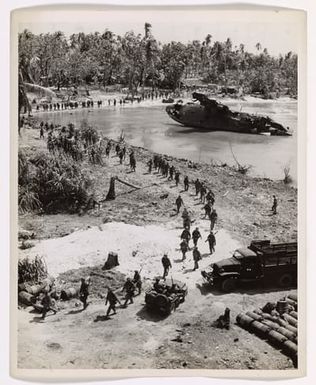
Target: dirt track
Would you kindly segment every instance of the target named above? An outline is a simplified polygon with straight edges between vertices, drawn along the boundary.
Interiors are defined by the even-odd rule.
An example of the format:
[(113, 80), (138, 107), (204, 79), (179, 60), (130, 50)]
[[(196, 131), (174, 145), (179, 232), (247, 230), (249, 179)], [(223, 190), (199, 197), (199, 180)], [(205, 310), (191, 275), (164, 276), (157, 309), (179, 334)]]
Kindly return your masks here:
[(23, 311), (19, 312), (19, 367), (31, 368), (162, 368), (265, 369), (280, 369), (293, 368), (291, 361), (285, 356), (270, 345), (233, 324), (229, 331), (212, 328), (212, 323), (224, 310), (226, 306), (232, 307), (232, 320), (239, 311), (253, 308), (264, 304), (268, 301), (279, 299), (285, 292), (259, 294), (258, 290), (251, 293), (238, 293), (221, 296), (201, 291), (196, 288), (190, 290), (186, 300), (173, 314), (164, 319), (148, 314), (144, 307), (144, 295), (136, 297), (134, 304), (125, 309), (119, 309), (117, 314), (106, 321), (104, 301), (95, 298), (84, 313), (72, 302), (57, 315), (48, 316), (44, 323), (39, 320), (40, 316)]
[[(232, 321), (241, 310), (249, 310), (285, 296), (286, 292), (264, 290), (257, 288), (226, 295), (208, 292), (202, 285), (200, 271), (191, 272), (193, 264), (191, 252), (185, 264), (180, 263), (179, 238), (181, 231), (181, 220), (174, 212), (174, 201), (182, 188), (154, 173), (149, 176), (145, 164), (152, 154), (142, 149), (135, 149), (137, 162), (137, 173), (130, 173), (128, 165), (119, 165), (117, 157), (111, 157), (104, 167), (84, 164), (94, 178), (95, 194), (102, 201), (108, 190), (110, 176), (114, 175), (143, 188), (136, 191), (117, 183), (117, 199), (112, 202), (104, 202), (100, 210), (96, 209), (83, 216), (58, 214), (49, 216), (26, 215), (20, 218), (20, 225), (24, 228), (36, 231), (39, 235), (34, 248), (20, 252), (21, 256), (45, 253), (50, 272), (56, 276), (63, 272), (70, 277), (74, 272), (66, 273), (71, 269), (86, 268), (103, 263), (108, 251), (118, 251), (121, 265), (115, 269), (129, 275), (143, 265), (142, 277), (149, 280), (161, 273), (161, 255), (167, 250), (173, 261), (172, 275), (189, 284), (189, 293), (186, 300), (175, 313), (163, 320), (150, 317), (144, 309), (144, 296), (137, 297), (134, 304), (125, 309), (120, 309), (117, 315), (106, 322), (102, 317), (105, 313), (104, 301), (97, 296), (91, 297), (91, 304), (85, 312), (80, 312), (74, 301), (55, 316), (48, 317), (45, 323), (38, 322), (38, 316), (24, 311), (19, 312), (19, 367), (143, 368), (189, 368), (284, 369), (294, 367), (289, 359), (265, 342), (234, 325), (229, 332), (213, 328), (211, 324), (224, 310), (226, 306), (230, 307)], [(200, 229), (204, 240), (200, 241), (202, 255), (201, 269), (213, 261), (221, 259), (240, 245), (247, 245), (251, 239), (267, 238), (276, 241), (285, 241), (296, 238), (296, 190), (279, 182), (242, 176), (230, 168), (202, 164), (192, 165), (187, 160), (170, 159), (183, 175), (188, 174), (190, 180), (205, 179), (216, 195), (215, 206), (219, 215), (216, 253), (211, 258), (207, 255), (208, 249), (204, 242), (209, 225), (208, 220), (203, 219), (202, 207), (191, 188), (188, 193), (182, 193), (183, 199)], [(38, 140), (38, 131), (25, 129), (21, 145), (44, 148), (44, 143)], [(274, 192), (278, 196), (280, 204), (279, 215), (270, 216), (271, 196)], [(171, 341), (179, 335), (183, 342)], [(138, 251), (133, 258), (132, 251)]]

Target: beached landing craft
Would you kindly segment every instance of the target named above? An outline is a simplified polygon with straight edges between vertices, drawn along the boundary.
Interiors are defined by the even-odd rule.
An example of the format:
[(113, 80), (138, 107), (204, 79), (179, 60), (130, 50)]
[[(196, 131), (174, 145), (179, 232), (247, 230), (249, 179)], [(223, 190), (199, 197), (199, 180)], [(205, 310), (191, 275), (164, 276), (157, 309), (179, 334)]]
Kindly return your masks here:
[(207, 131), (232, 131), (236, 132), (266, 135), (291, 136), (289, 129), (274, 121), (270, 117), (231, 111), (227, 106), (220, 103), (213, 99), (210, 99), (202, 93), (192, 93), (193, 98), (199, 102), (191, 102), (184, 104), (180, 101), (175, 104), (166, 107), (166, 111), (173, 120), (186, 126), (192, 127)]

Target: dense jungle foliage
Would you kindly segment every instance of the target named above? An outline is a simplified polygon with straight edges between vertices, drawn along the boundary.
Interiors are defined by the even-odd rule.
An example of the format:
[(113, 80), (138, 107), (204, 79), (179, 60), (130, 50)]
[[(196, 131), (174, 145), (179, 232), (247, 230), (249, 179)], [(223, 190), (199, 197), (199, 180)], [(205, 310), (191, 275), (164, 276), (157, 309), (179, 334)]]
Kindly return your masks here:
[(232, 86), (242, 87), (245, 93), (257, 92), (263, 95), (273, 92), (297, 96), (297, 55), (292, 52), (275, 57), (270, 55), (266, 48), (262, 48), (260, 43), (256, 43), (256, 53), (247, 52), (244, 45), (235, 46), (229, 37), (225, 42), (213, 41), (211, 33), (207, 35), (203, 41), (196, 40), (186, 43), (173, 41), (163, 44), (155, 40), (150, 23), (145, 23), (143, 35), (129, 31), (123, 36), (119, 36), (108, 30), (88, 34), (82, 33), (73, 34), (67, 38), (61, 31), (36, 35), (26, 30), (19, 34), (19, 67), (23, 81), (47, 87), (56, 87), (58, 91), (61, 87), (86, 86), (106, 87), (114, 84), (126, 87), (132, 92), (137, 92), (142, 87), (179, 89), (184, 79), (196, 77), (206, 82), (224, 86)]

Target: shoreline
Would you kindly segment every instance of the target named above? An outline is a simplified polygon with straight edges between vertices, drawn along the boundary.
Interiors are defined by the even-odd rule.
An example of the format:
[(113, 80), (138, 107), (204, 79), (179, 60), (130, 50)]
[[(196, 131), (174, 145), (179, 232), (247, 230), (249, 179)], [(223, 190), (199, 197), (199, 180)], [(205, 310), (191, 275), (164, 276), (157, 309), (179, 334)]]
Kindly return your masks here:
[[(178, 189), (174, 188), (174, 184), (153, 173), (150, 177), (146, 175), (147, 163), (156, 153), (142, 147), (127, 144), (127, 148), (134, 150), (137, 162), (137, 173), (129, 173), (128, 165), (119, 165), (118, 158), (113, 157), (102, 166), (91, 164), (85, 160), (81, 166), (88, 170), (94, 182), (93, 192), (99, 202), (104, 199), (108, 191), (110, 176), (117, 175), (131, 183), (145, 187), (149, 184), (149, 180), (154, 184), (160, 183), (157, 188), (160, 195), (168, 192), (168, 197), (164, 199), (157, 198), (155, 188), (149, 187), (124, 195), (113, 201), (105, 202), (97, 217), (109, 215), (111, 220), (118, 221), (131, 219), (131, 223), (156, 223), (150, 216), (153, 211), (158, 222), (167, 222), (170, 218), (169, 213), (174, 209), (174, 202), (182, 187), (183, 176), (187, 174), (191, 183), (197, 178), (205, 181), (208, 187), (214, 191), (216, 200), (215, 205), (219, 213), (219, 223), (224, 228), (240, 239), (244, 238), (248, 240), (252, 237), (262, 237), (277, 241), (285, 241), (296, 240), (297, 236), (296, 222), (297, 214), (297, 186), (287, 185), (283, 182), (266, 178), (240, 174), (233, 166), (222, 164), (212, 164), (201, 162), (193, 162), (187, 159), (160, 154), (181, 172), (181, 181)], [(130, 205), (131, 201), (129, 195), (137, 197), (150, 206), (153, 200), (158, 202), (155, 210), (149, 209), (149, 213), (142, 219), (129, 214), (126, 218), (120, 216), (119, 211), (114, 214), (111, 205), (120, 207), (125, 203)], [(32, 129), (24, 129), (20, 146), (28, 147), (35, 151), (47, 151), (43, 141), (38, 140), (38, 130)], [(276, 194), (279, 200), (280, 212), (277, 216), (270, 216), (272, 194)], [(84, 215), (84, 222), (88, 223), (88, 217), (95, 223), (95, 214), (94, 210)], [(21, 217), (32, 217), (37, 218), (36, 214), (27, 214)], [(61, 217), (66, 217), (71, 214), (56, 214)], [(192, 184), (189, 191), (193, 192)], [(183, 193), (184, 200), (187, 194)], [(192, 210), (196, 211), (193, 204)], [(193, 197), (189, 195), (188, 200)], [(44, 214), (44, 217), (51, 217)], [(140, 202), (136, 202), (138, 207)]]
[[(129, 102), (121, 105), (117, 102), (116, 106), (113, 105), (113, 99), (120, 100), (127, 96), (126, 94), (116, 93), (107, 93), (99, 90), (90, 92), (96, 94), (85, 98), (87, 99), (91, 99), (95, 102), (93, 107), (82, 107), (80, 102), (78, 102), (79, 106), (77, 108), (55, 109), (44, 111), (42, 110), (38, 111), (32, 107), (32, 116), (41, 116), (41, 114), (63, 112), (69, 112), (85, 110), (90, 110), (92, 111), (113, 108), (117, 108), (158, 107), (167, 106), (173, 104), (173, 103), (162, 103), (163, 97), (153, 99), (146, 99), (139, 102), (135, 101), (133, 103)], [(248, 94), (246, 95), (235, 97), (219, 95), (213, 95), (209, 95), (210, 99), (214, 99), (224, 104), (227, 103), (256, 103), (254, 102), (263, 103), (297, 103), (296, 99), (286, 96), (282, 96), (276, 99), (266, 99)], [(174, 104), (176, 101), (181, 99), (185, 103), (192, 101), (192, 92), (186, 92), (187, 95), (182, 97), (174, 97)], [(97, 100), (102, 100), (102, 104), (100, 108), (97, 105)], [(53, 104), (58, 102), (62, 103), (61, 98), (60, 100), (50, 103)], [(111, 99), (111, 105), (106, 104)], [(29, 116), (25, 112), (22, 116)], [(29, 99), (33, 99), (31, 95)], [(73, 100), (74, 103), (77, 100)]]
[[(118, 139), (113, 134), (113, 129), (118, 130), (117, 125), (112, 122), (116, 115), (120, 115), (118, 120), (123, 120), (123, 126), (127, 135), (135, 145), (144, 145), (148, 148), (158, 151), (162, 149), (165, 138), (171, 132), (172, 139), (181, 133), (186, 133), (181, 137), (182, 145), (190, 147), (189, 139), (184, 139), (199, 133), (198, 129), (187, 127), (168, 119), (166, 128), (156, 129), (157, 124), (153, 126), (158, 145), (146, 145), (147, 137), (143, 140), (130, 129), (124, 126), (124, 120), (128, 119), (128, 111), (133, 110), (138, 120), (142, 121), (139, 117), (151, 113), (163, 119), (166, 114), (165, 108), (171, 104), (162, 103), (161, 100), (146, 100), (139, 103), (121, 105), (112, 106), (102, 105), (99, 109), (95, 103), (93, 108), (82, 108), (80, 104), (78, 108), (63, 110), (34, 112), (30, 119), (46, 121), (50, 123), (66, 125), (73, 120), (78, 127), (84, 119), (90, 126), (95, 122), (102, 135), (106, 135), (114, 140)], [(232, 166), (236, 165), (227, 145), (224, 151), (224, 155), (219, 152), (216, 147), (231, 140), (234, 146), (236, 141), (236, 155), (243, 164), (252, 166), (250, 172), (252, 176), (263, 178), (267, 177), (277, 180), (282, 178), (284, 165), (288, 163), (291, 165), (291, 170), (293, 185), (297, 185), (297, 172), (295, 160), (288, 152), (292, 142), (296, 140), (296, 128), (291, 126), (294, 138), (289, 138), (289, 145), (285, 137), (279, 149), (285, 153), (284, 163), (275, 155), (276, 166), (274, 170), (272, 159), (266, 166), (264, 162), (257, 161), (255, 155), (243, 157), (241, 149), (242, 133), (238, 133), (239, 139), (234, 132), (216, 131), (203, 131), (202, 135), (208, 135), (207, 140), (212, 141), (215, 136), (215, 151), (213, 155), (203, 148), (204, 161), (211, 162), (227, 162)], [(258, 106), (259, 115), (266, 116), (269, 112), (274, 113), (274, 107), (264, 105), (272, 101), (250, 97), (245, 101), (238, 99), (226, 98), (218, 100), (227, 104), (232, 111), (238, 112), (242, 110), (251, 114), (257, 114), (256, 106)], [(295, 111), (296, 101), (289, 102), (288, 98), (281, 98), (274, 102), (276, 106), (275, 111)], [(246, 134), (245, 140), (255, 144), (259, 150), (264, 150), (263, 146), (265, 142), (271, 142), (270, 138), (261, 139), (260, 135), (253, 134), (254, 137), (248, 139)], [(201, 158), (197, 148), (192, 151), (189, 147), (189, 154), (183, 154), (194, 162)], [(168, 148), (168, 154), (173, 155), (172, 148)], [(203, 142), (196, 145), (203, 147)], [(105, 127), (103, 133), (102, 128), (104, 123)], [(282, 120), (284, 115), (280, 115)], [(275, 141), (280, 140), (275, 137)]]

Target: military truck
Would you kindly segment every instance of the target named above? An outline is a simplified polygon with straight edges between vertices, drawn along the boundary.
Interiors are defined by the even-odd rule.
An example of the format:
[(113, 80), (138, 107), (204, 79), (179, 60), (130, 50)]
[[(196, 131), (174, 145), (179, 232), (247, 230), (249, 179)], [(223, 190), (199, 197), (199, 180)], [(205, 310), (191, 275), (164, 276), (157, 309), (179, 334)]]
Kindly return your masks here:
[(225, 292), (231, 292), (235, 290), (239, 283), (260, 281), (265, 284), (270, 285), (276, 285), (283, 288), (296, 285), (297, 281), (297, 242), (271, 244), (270, 240), (256, 240), (251, 242), (250, 247), (237, 249), (230, 258), (224, 259), (210, 265), (207, 270), (200, 272), (208, 284)]
[(175, 280), (168, 280), (167, 280), (154, 286), (145, 292), (145, 300), (146, 306), (149, 310), (160, 314), (166, 316), (173, 312), (180, 304), (184, 301), (188, 291), (187, 289), (187, 285)]

